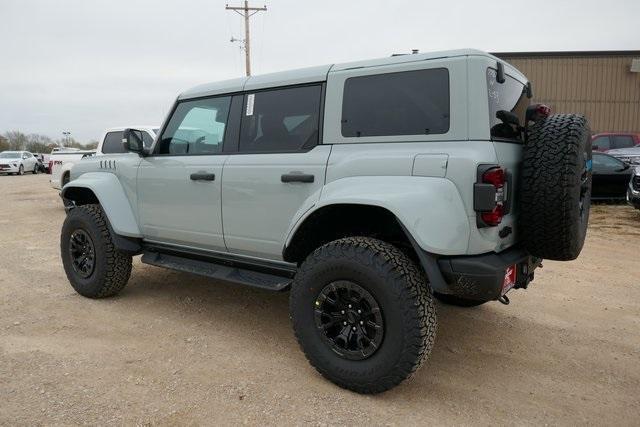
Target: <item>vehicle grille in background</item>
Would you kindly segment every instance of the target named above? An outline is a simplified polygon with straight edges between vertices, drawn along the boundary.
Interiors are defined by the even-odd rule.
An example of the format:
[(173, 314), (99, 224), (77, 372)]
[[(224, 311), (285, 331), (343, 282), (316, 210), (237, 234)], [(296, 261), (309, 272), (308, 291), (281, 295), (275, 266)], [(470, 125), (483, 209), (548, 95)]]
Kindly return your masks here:
[(640, 176), (637, 175), (632, 178), (632, 185), (634, 190), (636, 190), (640, 191)]

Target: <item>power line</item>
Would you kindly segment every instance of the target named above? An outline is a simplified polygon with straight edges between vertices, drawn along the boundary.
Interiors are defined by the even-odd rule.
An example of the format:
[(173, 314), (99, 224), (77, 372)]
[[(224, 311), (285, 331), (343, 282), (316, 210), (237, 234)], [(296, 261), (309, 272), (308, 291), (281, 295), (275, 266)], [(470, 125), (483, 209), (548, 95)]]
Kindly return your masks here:
[(251, 76), (250, 49), (250, 25), (249, 18), (258, 12), (267, 10), (266, 5), (262, 7), (249, 7), (248, 0), (244, 0), (244, 6), (229, 6), (228, 3), (225, 7), (226, 10), (231, 10), (244, 17), (245, 35), (244, 41), (232, 37), (231, 42), (239, 41), (244, 44), (246, 75)]

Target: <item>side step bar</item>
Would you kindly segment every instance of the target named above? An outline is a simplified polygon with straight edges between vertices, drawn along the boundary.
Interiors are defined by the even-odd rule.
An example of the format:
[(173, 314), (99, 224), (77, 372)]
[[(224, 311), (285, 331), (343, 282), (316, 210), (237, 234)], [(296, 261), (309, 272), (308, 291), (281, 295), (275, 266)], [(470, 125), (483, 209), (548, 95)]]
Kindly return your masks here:
[(216, 279), (273, 291), (284, 291), (289, 287), (292, 281), (291, 277), (284, 277), (279, 275), (226, 265), (157, 252), (149, 251), (144, 251), (141, 261), (147, 264), (171, 269), (200, 275)]

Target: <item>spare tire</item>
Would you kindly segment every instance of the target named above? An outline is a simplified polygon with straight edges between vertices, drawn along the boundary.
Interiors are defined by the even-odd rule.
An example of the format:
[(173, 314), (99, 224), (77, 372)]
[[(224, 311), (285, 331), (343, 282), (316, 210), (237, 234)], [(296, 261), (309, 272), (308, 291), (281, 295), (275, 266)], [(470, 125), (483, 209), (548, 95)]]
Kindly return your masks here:
[(533, 255), (540, 258), (565, 261), (577, 258), (583, 246), (586, 234), (590, 207), (592, 178), (592, 163), (591, 134), (587, 120), (584, 116), (571, 114), (557, 114), (536, 122), (529, 130), (527, 140), (523, 148), (523, 158), (519, 196), (519, 230), (522, 242), (527, 250)]

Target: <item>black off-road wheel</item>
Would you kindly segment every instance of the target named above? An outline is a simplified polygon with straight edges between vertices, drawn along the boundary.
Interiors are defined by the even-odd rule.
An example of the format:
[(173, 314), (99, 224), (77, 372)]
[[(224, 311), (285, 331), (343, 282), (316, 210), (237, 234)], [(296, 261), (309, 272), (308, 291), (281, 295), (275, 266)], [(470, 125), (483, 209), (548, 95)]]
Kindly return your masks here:
[(458, 297), (453, 295), (445, 294), (434, 292), (434, 297), (444, 304), (451, 305), (461, 307), (473, 307), (481, 305), (487, 302), (487, 301), (468, 299)]
[(421, 269), (399, 249), (383, 241), (364, 237), (350, 237), (331, 242), (317, 249), (302, 264), (294, 280), (290, 295), (290, 310), (294, 331), (300, 345), (308, 360), (323, 376), (341, 387), (360, 393), (379, 393), (394, 387), (412, 375), (429, 355), (434, 343), (437, 325), (435, 308), (425, 275)]
[(591, 202), (592, 164), (591, 132), (585, 116), (569, 114), (557, 114), (537, 122), (530, 128), (527, 141), (523, 149), (523, 163), (521, 168), (519, 229), (522, 242), (527, 250), (533, 255), (545, 259), (565, 261), (577, 258), (584, 244), (586, 235)]
[(99, 205), (93, 204), (76, 207), (70, 210), (63, 224), (60, 244), (62, 261), (67, 276), (72, 286), (80, 295), (90, 298), (102, 298), (112, 296), (121, 291), (127, 283), (130, 276), (132, 264), (132, 257), (116, 249), (113, 244), (107, 219)]

